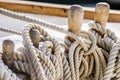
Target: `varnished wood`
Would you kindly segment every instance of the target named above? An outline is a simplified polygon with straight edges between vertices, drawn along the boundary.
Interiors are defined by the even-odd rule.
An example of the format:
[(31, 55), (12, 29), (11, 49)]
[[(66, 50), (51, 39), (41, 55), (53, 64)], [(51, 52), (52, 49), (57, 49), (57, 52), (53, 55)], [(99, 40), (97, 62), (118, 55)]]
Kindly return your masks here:
[[(68, 10), (70, 7), (70, 5), (62, 5), (54, 4), (44, 3), (38, 2), (22, 1), (16, 1), (10, 0), (12, 1), (8, 0), (10, 1), (6, 0), (0, 0), (0, 7), (8, 9), (13, 11), (22, 12), (33, 13), (42, 14), (49, 15), (60, 16), (67, 17), (68, 15)], [(110, 14), (108, 20), (108, 21), (113, 22), (120, 22), (120, 11), (110, 10)], [(84, 17), (86, 19), (90, 19), (94, 20), (95, 9), (93, 8), (84, 7), (85, 14)]]

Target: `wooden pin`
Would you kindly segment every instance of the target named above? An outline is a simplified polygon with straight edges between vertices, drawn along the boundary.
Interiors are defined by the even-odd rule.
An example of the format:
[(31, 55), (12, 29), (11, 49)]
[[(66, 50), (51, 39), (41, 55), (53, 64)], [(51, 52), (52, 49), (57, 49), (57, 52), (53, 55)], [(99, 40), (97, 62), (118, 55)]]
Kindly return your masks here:
[[(5, 63), (8, 67), (8, 68), (13, 69), (13, 58), (15, 45), (13, 41), (9, 40), (4, 40), (2, 44), (3, 50), (3, 59)], [(16, 73), (17, 75), (20, 79), (21, 80), (30, 80), (30, 76), (29, 76), (25, 74), (16, 72), (18, 73)]]
[(34, 46), (37, 48), (39, 47), (40, 37), (40, 32), (37, 30), (36, 29), (32, 29), (30, 32), (30, 36), (32, 40)]
[(9, 40), (4, 40), (2, 45), (3, 49), (3, 59), (6, 65), (10, 68), (12, 68), (13, 63), (13, 59), (14, 49), (15, 45), (13, 41)]
[(74, 5), (70, 7), (68, 15), (68, 30), (74, 33), (74, 34), (79, 35), (80, 33), (81, 28), (83, 20), (84, 15), (84, 11), (82, 7), (78, 5)]
[(108, 20), (110, 7), (108, 3), (102, 2), (96, 4), (95, 13), (95, 22), (100, 23), (102, 26), (106, 26), (107, 20)]

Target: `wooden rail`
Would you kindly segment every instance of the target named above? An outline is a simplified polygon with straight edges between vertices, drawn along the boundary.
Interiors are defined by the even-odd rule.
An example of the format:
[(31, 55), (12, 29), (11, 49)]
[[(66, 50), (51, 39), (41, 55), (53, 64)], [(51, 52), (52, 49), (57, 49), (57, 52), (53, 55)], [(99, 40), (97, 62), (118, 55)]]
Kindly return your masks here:
[[(51, 15), (58, 16), (67, 17), (68, 15), (68, 10), (70, 7), (70, 5), (61, 5), (57, 4), (45, 3), (37, 2), (25, 1), (21, 1), (17, 0), (19, 1), (14, 0), (16, 1), (11, 0), (7, 1), (8, 0), (4, 1), (6, 0), (0, 0), (0, 7), (8, 9), (13, 11), (20, 12), (31, 13), (40, 14)], [(118, 10), (114, 11), (116, 10), (110, 10), (110, 13), (108, 21), (113, 22), (120, 22), (120, 11)], [(84, 18), (87, 19), (95, 20), (94, 19), (95, 9), (93, 8), (83, 7), (85, 12)]]

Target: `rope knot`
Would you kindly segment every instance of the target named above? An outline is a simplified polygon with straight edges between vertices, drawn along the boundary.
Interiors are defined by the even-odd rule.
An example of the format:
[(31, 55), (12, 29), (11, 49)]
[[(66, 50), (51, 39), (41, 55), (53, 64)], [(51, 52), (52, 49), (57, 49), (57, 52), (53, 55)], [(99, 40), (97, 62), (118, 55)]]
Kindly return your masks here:
[(113, 45), (113, 44), (117, 42), (117, 37), (114, 32), (110, 31), (112, 30), (107, 29), (103, 26), (98, 23), (94, 22), (89, 22), (89, 24), (88, 24), (90, 27), (90, 32), (94, 34), (97, 40), (97, 45), (103, 49), (108, 52), (110, 51)]

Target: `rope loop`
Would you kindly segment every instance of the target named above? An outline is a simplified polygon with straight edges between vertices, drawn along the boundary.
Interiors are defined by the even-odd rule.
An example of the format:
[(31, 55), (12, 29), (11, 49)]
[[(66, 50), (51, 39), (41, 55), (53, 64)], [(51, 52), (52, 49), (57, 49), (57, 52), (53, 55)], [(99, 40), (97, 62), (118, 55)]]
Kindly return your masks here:
[[(88, 49), (86, 52), (81, 45), (77, 43), (77, 41), (72, 37), (66, 36), (65, 38), (65, 42), (64, 40), (66, 50), (65, 50), (67, 54), (69, 63), (70, 65), (71, 72), (72, 78), (72, 80), (75, 80), (84, 79), (92, 74), (94, 67), (93, 64), (98, 65), (95, 68), (96, 69), (95, 72), (94, 76), (91, 77), (95, 79), (95, 80), (99, 80), (97, 79), (101, 78), (99, 74), (99, 73), (101, 69), (104, 71), (104, 68), (106, 68), (106, 65), (104, 57), (102, 54), (101, 50), (96, 46), (96, 39), (92, 33), (91, 32), (81, 31), (81, 32), (78, 37), (79, 39), (83, 39), (82, 40), (85, 44)], [(101, 65), (103, 66), (103, 68), (98, 67)], [(102, 74), (104, 73), (102, 72), (101, 72)]]
[(89, 22), (89, 24), (88, 24), (90, 27), (90, 32), (94, 34), (97, 40), (97, 44), (99, 47), (100, 49), (101, 47), (102, 53), (103, 53), (105, 58), (106, 58), (107, 68), (106, 66), (105, 71), (103, 76), (103, 80), (109, 80), (113, 79), (118, 80), (120, 79), (119, 72), (120, 74), (120, 71), (117, 70), (120, 70), (120, 67), (118, 67), (119, 65), (119, 59), (120, 61), (119, 54), (120, 46), (120, 42), (118, 42), (118, 38), (115, 34), (115, 33), (108, 29), (107, 29), (103, 26), (98, 23), (94, 22)]
[[(32, 80), (83, 80), (89, 80), (87, 79), (96, 80), (109, 80), (113, 78), (117, 79), (115, 80), (120, 80), (120, 57), (119, 53), (120, 47), (120, 42), (117, 41), (117, 37), (114, 32), (113, 32), (108, 29), (107, 29), (98, 23), (94, 22), (89, 22), (90, 29), (88, 32), (84, 31), (80, 31), (82, 32), (78, 35), (75, 35), (74, 33), (67, 31), (59, 26), (59, 25), (54, 24), (38, 19), (23, 15), (0, 8), (0, 13), (9, 16), (22, 20), (34, 23), (37, 23), (35, 24), (31, 24), (25, 25), (24, 29), (23, 29), (22, 33), (13, 31), (6, 29), (0, 28), (0, 30), (20, 35), (22, 34), (24, 47), (19, 48), (14, 54), (13, 57), (14, 58), (13, 62), (14, 66), (18, 71), (26, 73), (31, 76)], [(9, 79), (14, 80), (20, 80), (4, 63), (2, 60), (2, 54), (0, 54), (0, 70), (1, 70), (0, 74), (0, 78), (1, 80), (5, 79), (5, 80)], [(65, 38), (64, 43), (62, 44), (57, 40), (51, 37), (41, 26), (67, 34)], [(33, 43), (32, 39), (30, 35), (30, 31), (32, 30), (35, 29), (39, 31), (40, 35), (39, 47), (36, 47)]]
[[(71, 43), (72, 44), (74, 41), (76, 45), (77, 44), (79, 47), (80, 45), (82, 49), (83, 49), (84, 53), (83, 55), (87, 55), (86, 56), (91, 54), (95, 48), (96, 44), (96, 40), (92, 33), (91, 32), (81, 31), (80, 35), (77, 37), (83, 41), (88, 49), (86, 52), (83, 47), (82, 47), (83, 46), (76, 42), (78, 41), (76, 40), (72, 37), (66, 36), (65, 38), (65, 42), (64, 40), (65, 44), (65, 46), (68, 50)], [(70, 39), (71, 37), (72, 39), (73, 40)]]
[[(120, 74), (119, 76), (120, 72), (120, 66), (119, 68), (120, 64), (120, 54), (119, 56), (120, 50), (120, 42), (116, 42), (112, 47), (112, 49), (111, 49), (108, 61), (107, 67), (105, 71), (103, 79), (106, 80), (111, 80), (113, 78), (117, 80), (120, 80)], [(113, 75), (114, 75), (114, 76), (113, 77)]]
[(114, 32), (110, 31), (112, 30), (107, 29), (103, 26), (98, 23), (94, 22), (89, 22), (88, 24), (90, 27), (90, 32), (91, 32), (95, 35), (97, 40), (98, 46), (102, 47), (104, 50), (106, 47), (110, 48), (106, 50), (109, 51), (110, 51), (110, 50), (113, 45), (113, 44), (117, 42), (117, 37)]
[[(58, 31), (66, 34), (70, 36), (71, 37), (72, 37), (81, 45), (82, 45), (84, 50), (87, 51), (88, 49), (85, 44), (81, 39), (79, 39), (77, 38), (79, 37), (74, 34), (70, 32), (65, 30), (66, 29), (61, 28), (61, 26), (48, 22), (38, 19), (31, 17), (16, 13), (17, 12), (13, 12), (2, 8), (0, 8), (0, 12), (1, 14), (9, 16), (15, 18), (25, 21), (35, 23), (45, 27), (46, 28)], [(15, 31), (11, 31), (10, 29), (10, 31), (7, 29), (8, 30), (4, 29), (0, 28), (0, 29), (11, 33), (15, 33)], [(21, 33), (16, 33), (19, 34)]]

